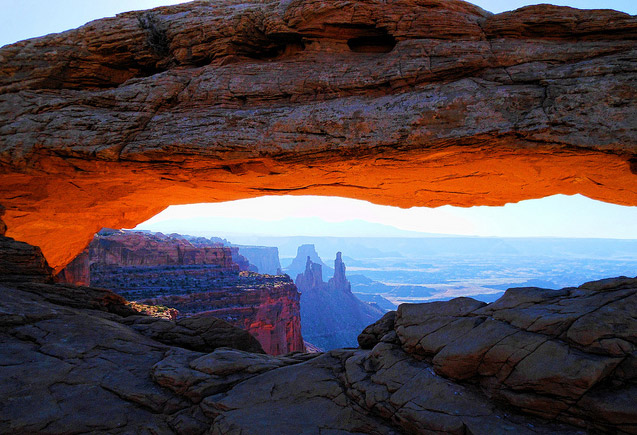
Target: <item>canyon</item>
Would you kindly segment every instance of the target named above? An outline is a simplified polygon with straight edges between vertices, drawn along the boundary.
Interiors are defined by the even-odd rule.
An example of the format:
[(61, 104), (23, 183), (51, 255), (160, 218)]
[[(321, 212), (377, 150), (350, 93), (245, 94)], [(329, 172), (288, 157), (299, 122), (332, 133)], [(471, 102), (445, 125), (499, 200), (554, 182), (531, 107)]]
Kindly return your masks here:
[[(524, 434), (637, 433), (637, 278), (617, 277), (553, 291), (534, 287), (509, 289), (491, 305), (467, 298), (424, 304), (403, 304), (361, 332), (358, 348), (269, 356), (248, 332), (205, 314), (173, 320), (143, 316), (110, 290), (55, 282), (55, 276), (84, 251), (100, 228), (131, 228), (172, 204), (226, 201), (269, 194), (341, 195), (393, 206), (496, 205), (554, 194), (579, 194), (617, 204), (637, 206), (637, 45), (637, 17), (610, 10), (581, 10), (545, 4), (495, 15), (460, 0), (226, 1), (181, 4), (94, 21), (77, 29), (0, 47), (0, 432), (5, 433), (375, 433)], [(86, 267), (76, 264), (63, 275), (85, 285)], [(232, 260), (214, 250), (197, 254), (215, 264)], [(178, 251), (161, 261), (182, 258)], [(340, 262), (335, 273), (344, 285)], [(132, 255), (130, 269), (141, 266)]]
[[(298, 262), (301, 256), (306, 256), (306, 263), (305, 270), (296, 277), (295, 282), (301, 294), (300, 302), (301, 310), (301, 326), (304, 340), (324, 350), (357, 346), (356, 338), (362, 329), (379, 319), (385, 312), (380, 307), (359, 300), (351, 291), (351, 286), (346, 277), (345, 267), (339, 251), (334, 262), (333, 277), (326, 282), (323, 281), (322, 262), (315, 250), (313, 245), (304, 245), (299, 248), (297, 256), (291, 266)], [(317, 263), (312, 262), (312, 258), (318, 259)]]
[(0, 270), (13, 270), (0, 276), (0, 416), (0, 433), (140, 433), (144, 432), (194, 434), (252, 433), (283, 434), (324, 431), (384, 434), (413, 433), (465, 433), (486, 434), (508, 432), (526, 434), (637, 433), (637, 414), (634, 405), (637, 394), (637, 324), (634, 317), (637, 307), (637, 278), (607, 279), (557, 291), (534, 288), (511, 289), (491, 305), (468, 298), (422, 304), (404, 304), (364, 330), (359, 337), (360, 348), (308, 354), (295, 352), (284, 356), (265, 355), (251, 334), (213, 317), (199, 316), (173, 321), (142, 315), (126, 305), (126, 300), (108, 290), (54, 283), (54, 276), (38, 248), (0, 235)]
[(176, 318), (203, 314), (221, 319), (248, 332), (257, 339), (267, 353), (276, 355), (305, 350), (301, 333), (300, 296), (293, 282), (285, 276), (265, 276), (250, 271), (252, 265), (237, 252), (239, 248), (226, 246), (212, 239), (188, 237), (175, 234), (148, 233), (131, 231), (101, 230), (94, 238), (85, 251), (57, 275), (58, 281), (72, 284), (85, 285), (112, 290), (127, 299), (143, 305), (166, 307), (177, 310)]

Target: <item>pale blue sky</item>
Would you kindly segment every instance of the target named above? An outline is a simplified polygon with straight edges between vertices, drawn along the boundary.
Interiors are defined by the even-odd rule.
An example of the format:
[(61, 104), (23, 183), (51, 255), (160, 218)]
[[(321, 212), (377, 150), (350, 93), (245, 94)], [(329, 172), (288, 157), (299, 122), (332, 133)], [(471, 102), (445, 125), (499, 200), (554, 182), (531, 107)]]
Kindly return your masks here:
[(233, 234), (253, 234), (275, 236), (362, 236), (366, 237), (403, 236), (417, 236), (413, 232), (480, 236), (525, 237), (623, 238), (637, 240), (637, 207), (627, 207), (595, 201), (580, 195), (556, 195), (549, 197), (506, 205), (502, 207), (478, 207), (464, 208), (445, 206), (436, 208), (416, 207), (408, 209), (376, 205), (365, 201), (334, 197), (300, 196), (276, 196), (255, 198), (214, 204), (196, 204), (170, 207), (136, 228), (145, 230), (207, 236), (214, 235), (231, 238)]
[[(500, 207), (476, 207), (465, 209), (445, 206), (436, 209), (414, 208), (407, 210), (378, 206), (369, 203), (338, 198), (294, 197), (259, 198), (220, 204), (172, 207), (139, 227), (169, 232), (172, 225), (192, 229), (191, 233), (210, 232), (211, 226), (229, 233), (257, 227), (259, 220), (252, 217), (264, 215), (263, 210), (268, 210), (268, 216), (261, 226), (271, 233), (276, 231), (276, 222), (280, 223), (286, 234), (323, 235), (331, 228), (338, 228), (346, 233), (354, 228), (360, 233), (371, 232), (374, 236), (383, 231), (381, 225), (389, 225), (400, 230), (434, 233), (497, 236), (547, 236), (582, 237), (637, 238), (637, 207), (623, 207), (597, 202), (578, 195), (571, 197), (557, 196)], [(89, 21), (127, 11), (144, 9), (183, 2), (176, 0), (0, 0), (0, 46), (24, 39), (75, 28)], [(637, 14), (637, 0), (559, 0), (551, 3), (586, 9), (616, 9), (633, 15)], [(520, 0), (477, 0), (472, 2), (489, 11), (497, 13), (531, 4), (546, 3)], [(361, 225), (361, 220), (372, 222), (369, 226)], [(198, 217), (198, 222), (184, 220)], [(313, 228), (307, 228), (311, 220)]]
[[(100, 1), (84, 0), (0, 0), (0, 46), (15, 42), (20, 40), (75, 28), (95, 19), (114, 15), (121, 12), (146, 9), (154, 7), (184, 2), (176, 0), (104, 0)], [(613, 9), (625, 12), (633, 15), (637, 15), (637, 0), (554, 0), (552, 4), (575, 7), (585, 9)], [(476, 0), (471, 2), (486, 10), (496, 13), (517, 8), (531, 4), (547, 3), (547, 1), (501, 0)]]

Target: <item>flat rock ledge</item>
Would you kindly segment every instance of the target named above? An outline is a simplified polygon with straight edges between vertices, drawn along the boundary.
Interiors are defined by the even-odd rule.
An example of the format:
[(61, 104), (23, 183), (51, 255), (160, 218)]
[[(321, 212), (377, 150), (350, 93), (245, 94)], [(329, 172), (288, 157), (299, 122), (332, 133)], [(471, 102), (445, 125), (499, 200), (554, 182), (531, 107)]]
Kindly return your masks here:
[(372, 355), (398, 347), (406, 355), (426, 365), (435, 374), (465, 386), (477, 388), (483, 395), (508, 408), (555, 421), (566, 422), (593, 432), (624, 433), (637, 433), (637, 351), (637, 278), (620, 277), (587, 283), (577, 288), (566, 288), (558, 291), (538, 288), (511, 288), (497, 301), (488, 305), (470, 298), (457, 298), (447, 302), (401, 305), (395, 314), (390, 313), (362, 333), (358, 340), (362, 347), (372, 348)]
[(196, 337), (206, 341), (207, 334), (192, 333), (201, 329), (202, 318), (188, 325), (136, 315), (118, 296), (106, 290), (47, 283), (45, 279), (26, 282), (0, 281), (0, 433), (298, 434), (325, 433), (407, 434), (426, 433), (474, 434), (637, 433), (637, 351), (637, 278), (620, 278), (598, 281), (557, 291), (534, 288), (509, 289), (501, 299), (489, 305), (467, 298), (424, 304), (406, 304), (365, 330), (364, 349), (341, 349), (319, 354), (295, 353), (277, 357), (226, 347), (205, 347)]

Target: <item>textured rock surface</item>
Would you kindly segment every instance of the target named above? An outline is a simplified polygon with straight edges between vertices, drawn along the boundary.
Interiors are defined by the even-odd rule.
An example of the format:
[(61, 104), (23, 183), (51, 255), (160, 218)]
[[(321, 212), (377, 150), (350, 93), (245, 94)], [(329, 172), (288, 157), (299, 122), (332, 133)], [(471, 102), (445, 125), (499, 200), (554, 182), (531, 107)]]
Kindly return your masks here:
[[(19, 242), (7, 237), (0, 235), (0, 281), (21, 282), (31, 281), (42, 282), (52, 281), (52, 270), (48, 265), (42, 256), (40, 249), (22, 242)], [(20, 267), (15, 267), (17, 263)], [(0, 225), (2, 224), (2, 220), (0, 220)]]
[[(588, 283), (576, 288), (568, 288), (557, 291), (534, 288), (509, 289), (500, 299), (489, 305), (467, 298), (458, 298), (451, 301), (425, 304), (403, 304), (398, 308), (394, 328), (396, 336), (385, 335), (379, 342), (399, 343), (405, 352), (430, 363), (436, 373), (452, 380), (468, 382), (479, 387), (487, 396), (531, 414), (567, 422), (593, 430), (637, 432), (637, 373), (634, 369), (637, 362), (637, 278), (619, 278)], [(383, 320), (376, 323), (376, 329), (383, 329)]]
[[(43, 283), (52, 279), (51, 270), (41, 269), (39, 281), (0, 282), (0, 433), (185, 433), (179, 428), (191, 413), (191, 401), (154, 382), (150, 375), (154, 365), (172, 353), (186, 350), (176, 346), (190, 345), (183, 332), (207, 331), (202, 336), (219, 337), (213, 331), (219, 320), (199, 319), (196, 324), (176, 325), (169, 321), (140, 316), (125, 304), (125, 300), (110, 291), (85, 287)], [(31, 265), (23, 263), (22, 257), (3, 254), (2, 261), (13, 262), (14, 276), (25, 276), (32, 273)], [(232, 328), (236, 336), (248, 336), (252, 341), (244, 348), (245, 341), (231, 344), (245, 349), (260, 350), (257, 342), (244, 331), (227, 325), (221, 328), (227, 339)], [(138, 332), (141, 323), (155, 329), (154, 340)], [(204, 348), (209, 351), (215, 348), (210, 345)], [(171, 342), (172, 347), (159, 342)], [(39, 262), (46, 264), (40, 254)]]
[(174, 322), (147, 316), (130, 316), (123, 320), (125, 324), (129, 325), (135, 330), (160, 342), (200, 352), (209, 352), (220, 347), (231, 347), (244, 350), (249, 352), (264, 353), (263, 349), (258, 340), (248, 332), (209, 314), (202, 314), (179, 319)]
[(334, 264), (334, 276), (325, 283), (322, 278), (322, 264), (313, 263), (309, 256), (306, 259), (306, 270), (297, 276), (295, 282), (301, 294), (300, 302), (301, 312), (301, 324), (303, 337), (312, 344), (326, 350), (344, 347), (356, 347), (356, 337), (365, 326), (375, 321), (383, 315), (383, 311), (378, 307), (359, 300), (351, 291), (351, 286), (345, 275), (345, 266), (341, 258), (342, 253), (338, 252)]
[(383, 341), (395, 342), (395, 333), (394, 328), (396, 316), (396, 311), (389, 311), (379, 320), (365, 328), (358, 337), (359, 346), (363, 349), (370, 349), (380, 342)]
[[(620, 278), (589, 283), (580, 287), (554, 291), (532, 288), (509, 290), (498, 302), (488, 305), (466, 298), (440, 303), (400, 306), (392, 330), (384, 334), (371, 350), (336, 350), (323, 354), (292, 354), (277, 357), (224, 348), (207, 353), (188, 350), (206, 318), (190, 319), (191, 323), (183, 324), (136, 315), (118, 296), (106, 290), (33, 282), (0, 284), (0, 433), (252, 433), (267, 434), (330, 433), (406, 434), (420, 433), (481, 434), (505, 433), (528, 434), (637, 433), (636, 402), (637, 279)], [(377, 336), (390, 329), (390, 314), (369, 329)], [(18, 275), (23, 266), (19, 259), (14, 266)]]
[(210, 288), (205, 292), (177, 295), (167, 295), (141, 300), (142, 303), (174, 307), (184, 316), (190, 316), (197, 313), (204, 313), (224, 320), (247, 331), (259, 341), (267, 353), (275, 355), (304, 350), (301, 323), (300, 295), (294, 283), (287, 277), (266, 277), (256, 274), (241, 276), (234, 280), (230, 280), (218, 288)]
[(75, 30), (15, 44), (0, 49), (0, 201), (7, 209), (8, 236), (40, 247), (56, 272), (85, 248), (93, 234), (102, 227), (131, 227), (172, 204), (219, 201), (270, 194), (320, 194), (353, 197), (396, 206), (495, 205), (558, 193), (583, 195), (615, 203), (637, 205), (637, 132), (635, 124), (637, 18), (613, 11), (584, 11), (540, 4), (497, 16), (456, 0), (254, 1), (227, 0), (216, 2), (197, 2), (95, 21)]
[[(130, 300), (150, 305), (158, 305), (177, 309), (182, 317), (203, 313), (207, 316), (214, 316), (247, 331), (258, 339), (266, 352), (277, 355), (304, 350), (300, 317), (299, 294), (293, 282), (286, 276), (266, 276), (238, 270), (249, 266), (248, 261), (237, 253), (237, 247), (228, 247), (204, 238), (188, 238), (175, 234), (166, 236), (160, 233), (152, 234), (139, 232), (106, 230), (97, 234), (86, 250), (57, 276), (79, 284), (90, 283), (95, 286), (110, 289)], [(236, 264), (234, 259), (241, 259), (243, 266)], [(89, 277), (81, 276), (88, 269)], [(202, 350), (199, 346), (192, 349)]]

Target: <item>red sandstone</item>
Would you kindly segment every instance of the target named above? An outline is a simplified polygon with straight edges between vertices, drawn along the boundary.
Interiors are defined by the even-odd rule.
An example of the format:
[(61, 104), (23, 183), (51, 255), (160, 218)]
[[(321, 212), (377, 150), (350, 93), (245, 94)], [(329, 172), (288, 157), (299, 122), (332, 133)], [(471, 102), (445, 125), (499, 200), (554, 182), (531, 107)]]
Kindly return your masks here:
[(200, 2), (156, 9), (150, 15), (134, 12), (90, 23), (79, 29), (11, 45), (0, 49), (0, 203), (6, 207), (7, 235), (40, 247), (57, 272), (87, 246), (93, 234), (102, 227), (131, 227), (173, 204), (222, 201), (271, 194), (339, 195), (399, 206), (496, 205), (555, 194), (580, 194), (617, 204), (637, 205), (637, 128), (634, 122), (637, 18), (613, 11), (586, 11), (540, 4), (497, 16), (456, 0), (345, 1), (239, 2), (229, 0), (214, 3)]

